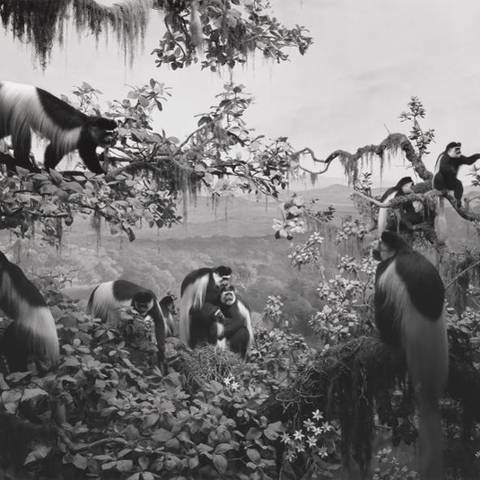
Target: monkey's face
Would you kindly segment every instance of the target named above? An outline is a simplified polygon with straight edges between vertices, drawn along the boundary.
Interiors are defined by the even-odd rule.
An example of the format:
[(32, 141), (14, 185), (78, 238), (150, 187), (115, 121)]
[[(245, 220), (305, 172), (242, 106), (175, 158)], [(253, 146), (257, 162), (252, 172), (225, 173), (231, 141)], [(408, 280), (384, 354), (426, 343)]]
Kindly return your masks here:
[(236, 300), (236, 296), (234, 291), (232, 290), (226, 290), (221, 293), (220, 299), (221, 303), (225, 305), (230, 306), (234, 304)]
[(372, 256), (374, 260), (379, 261), (383, 261), (387, 260), (395, 255), (395, 251), (388, 247), (385, 243), (380, 240), (378, 240), (372, 251)]
[(172, 315), (176, 315), (177, 311), (174, 302), (171, 302), (171, 303), (167, 305), (167, 312)]
[(98, 118), (92, 120), (88, 125), (88, 130), (92, 139), (98, 146), (105, 147), (112, 146), (116, 141), (118, 133), (117, 128), (117, 123), (113, 120), (102, 118)]
[(461, 152), (461, 148), (460, 146), (456, 146), (451, 148), (447, 151), (447, 155), (450, 157), (454, 158), (458, 158), (462, 155)]
[(153, 300), (146, 302), (133, 301), (133, 306), (138, 313), (143, 316), (153, 308), (153, 304), (154, 304)]
[(225, 288), (230, 286), (231, 275), (227, 275), (221, 276), (215, 272), (213, 272), (213, 278), (216, 286), (221, 288)]
[(412, 193), (413, 191), (413, 181), (402, 186), (402, 192), (405, 194)]

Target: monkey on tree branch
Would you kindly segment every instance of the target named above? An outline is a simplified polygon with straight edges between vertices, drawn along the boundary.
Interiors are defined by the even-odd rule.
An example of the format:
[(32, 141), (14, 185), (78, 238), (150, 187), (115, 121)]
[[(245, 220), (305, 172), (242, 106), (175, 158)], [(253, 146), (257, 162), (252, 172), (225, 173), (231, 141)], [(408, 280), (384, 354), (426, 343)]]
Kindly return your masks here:
[[(309, 147), (294, 153), (293, 157), (296, 161), (294, 168), (313, 174), (323, 174), (328, 170), (334, 160), (338, 159), (343, 166), (350, 182), (355, 185), (359, 179), (361, 161), (376, 157), (382, 162), (388, 159), (390, 155), (403, 151), (405, 158), (412, 166), (415, 172), (423, 181), (412, 186), (412, 193), (403, 191), (401, 195), (394, 195), (391, 199), (384, 198), (380, 201), (359, 191), (353, 193), (382, 209), (398, 210), (407, 208), (413, 202), (422, 202), (427, 212), (432, 210), (432, 200), (438, 197), (437, 208), (435, 214), (435, 228), (439, 242), (443, 243), (446, 237), (445, 232), (444, 211), (441, 207), (445, 197), (461, 217), (469, 221), (480, 221), (480, 214), (468, 211), (463, 207), (460, 201), (463, 191), (463, 186), (457, 177), (459, 165), (470, 165), (480, 158), (480, 153), (464, 158), (459, 149), (459, 142), (452, 142), (441, 155), (438, 163), (442, 168), (436, 176), (426, 168), (422, 158), (422, 151), (415, 147), (406, 135), (399, 133), (389, 134), (379, 145), (367, 145), (358, 149), (354, 154), (343, 150), (335, 150), (323, 160), (316, 157), (314, 153)], [(315, 172), (301, 165), (301, 157), (307, 153), (313, 162), (322, 166), (321, 170)], [(455, 198), (449, 194), (450, 189), (454, 191)], [(456, 152), (450, 151), (457, 148)]]

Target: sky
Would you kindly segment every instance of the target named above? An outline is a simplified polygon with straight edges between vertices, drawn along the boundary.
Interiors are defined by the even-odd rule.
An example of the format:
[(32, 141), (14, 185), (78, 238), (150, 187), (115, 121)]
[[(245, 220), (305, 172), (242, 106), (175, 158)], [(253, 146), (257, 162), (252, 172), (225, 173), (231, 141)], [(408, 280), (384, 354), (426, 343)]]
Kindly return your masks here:
[[(1, 78), (36, 85), (57, 94), (71, 92), (72, 87), (86, 81), (102, 91), (106, 99), (121, 98), (132, 84), (140, 85), (152, 77), (171, 87), (172, 97), (156, 120), (158, 126), (171, 135), (182, 137), (196, 127), (195, 115), (207, 110), (230, 77), (246, 86), (246, 90), (254, 95), (256, 101), (247, 115), (248, 124), (269, 137), (287, 136), (295, 148), (312, 147), (319, 158), (325, 158), (331, 151), (340, 148), (353, 152), (360, 146), (380, 143), (389, 132), (407, 132), (407, 126), (397, 119), (412, 95), (420, 97), (428, 112), (422, 126), (436, 130), (436, 141), (426, 162), (432, 169), (437, 156), (450, 140), (462, 141), (464, 154), (480, 152), (480, 64), (478, 57), (480, 34), (480, 3), (470, 0), (461, 3), (443, 0), (272, 0), (272, 7), (277, 17), (288, 25), (301, 24), (309, 29), (315, 41), (304, 57), (292, 49), (288, 63), (277, 64), (265, 61), (259, 56), (245, 67), (220, 75), (194, 68), (173, 72), (166, 67), (157, 68), (150, 53), (157, 45), (163, 30), (161, 18), (153, 14), (147, 30), (144, 51), (137, 55), (132, 67), (126, 64), (114, 38), (101, 39), (97, 48), (94, 38), (84, 35), (78, 36), (72, 27), (63, 46), (54, 48), (51, 61), (45, 72), (33, 63), (30, 47), (13, 40), (11, 35), (0, 31)], [(394, 159), (381, 178), (379, 168), (374, 169), (375, 183), (390, 186), (403, 176), (413, 174), (399, 158)], [(338, 164), (326, 172), (327, 183), (347, 183)], [(464, 167), (462, 177), (465, 181), (469, 167)]]

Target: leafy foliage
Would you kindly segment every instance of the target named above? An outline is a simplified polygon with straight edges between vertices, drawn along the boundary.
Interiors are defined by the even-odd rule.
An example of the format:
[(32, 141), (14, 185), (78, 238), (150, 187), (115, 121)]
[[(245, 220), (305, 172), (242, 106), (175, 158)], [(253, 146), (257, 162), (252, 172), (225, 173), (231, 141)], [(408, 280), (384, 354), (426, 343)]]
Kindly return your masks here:
[(435, 134), (434, 129), (423, 130), (420, 125), (419, 119), (424, 119), (426, 114), (426, 110), (423, 104), (418, 97), (413, 96), (408, 103), (408, 111), (402, 112), (400, 115), (400, 121), (404, 122), (409, 121), (413, 123), (409, 134), (409, 138), (416, 146), (420, 155), (427, 154), (429, 153), (427, 149), (430, 143), (434, 140)]
[(62, 43), (70, 18), (74, 17), (74, 23), (78, 32), (88, 31), (99, 38), (100, 34), (111, 30), (131, 62), (144, 35), (153, 8), (161, 11), (166, 29), (159, 47), (154, 50), (158, 65), (167, 64), (173, 69), (185, 67), (199, 61), (199, 52), (205, 52), (201, 67), (216, 71), (221, 65), (232, 68), (238, 64), (245, 64), (249, 55), (257, 51), (262, 53), (265, 58), (280, 62), (288, 59), (287, 48), (296, 48), (303, 55), (312, 42), (304, 27), (296, 26), (289, 28), (281, 24), (271, 13), (269, 2), (265, 0), (211, 0), (199, 2), (195, 0), (126, 0), (107, 6), (93, 0), (44, 0), (40, 2), (20, 2), (13, 0), (0, 0), (0, 14), (4, 28), (10, 28), (16, 38), (33, 44), (38, 59), (43, 68), (47, 66), (52, 47), (56, 43)]
[(269, 11), (270, 5), (268, 1), (234, 0), (211, 0), (199, 2), (193, 1), (176, 2), (169, 0), (159, 0), (159, 6), (166, 10), (165, 23), (167, 30), (158, 48), (153, 51), (157, 55), (156, 65), (169, 64), (172, 69), (183, 68), (199, 61), (199, 43), (203, 54), (201, 62), (202, 67), (215, 71), (224, 66), (232, 68), (247, 62), (248, 56), (259, 50), (266, 59), (270, 59), (280, 62), (288, 59), (285, 49), (295, 47), (303, 55), (313, 40), (306, 35), (306, 28), (299, 26), (288, 28), (282, 25)]
[[(49, 422), (56, 421), (58, 448), (53, 445), (51, 436), (40, 436), (39, 442), (25, 451), (25, 455), (17, 466), (19, 472), (32, 471), (37, 479), (48, 478), (52, 471), (61, 472), (73, 479), (91, 475), (106, 479), (218, 478), (247, 479), (275, 478), (278, 462), (284, 462), (277, 455), (277, 444), (283, 434), (294, 435), (290, 422), (269, 422), (262, 413), (262, 407), (269, 394), (279, 389), (282, 382), (294, 378), (296, 370), (306, 363), (311, 353), (300, 337), (275, 330), (259, 330), (247, 365), (231, 354), (224, 356), (207, 352), (210, 347), (190, 353), (176, 338), (168, 338), (166, 352), (170, 366), (168, 375), (163, 377), (156, 364), (149, 331), (143, 322), (126, 310), (115, 325), (102, 323), (83, 314), (75, 303), (57, 293), (57, 285), (45, 283), (44, 288), (58, 323), (63, 355), (57, 371), (40, 378), (30, 373), (18, 373), (0, 377), (1, 407), (5, 413), (24, 416), (31, 421)], [(321, 424), (315, 435), (319, 449), (326, 448), (333, 453), (336, 440), (329, 428)], [(197, 372), (195, 389), (191, 381), (192, 368)], [(218, 373), (213, 377), (210, 372), (214, 364)], [(9, 451), (1, 451), (0, 456), (4, 460)], [(205, 369), (207, 355), (212, 363)], [(21, 447), (28, 439), (20, 439)]]
[(310, 323), (313, 329), (323, 341), (326, 347), (345, 341), (363, 334), (371, 332), (371, 323), (370, 306), (375, 266), (371, 257), (365, 257), (360, 263), (349, 257), (342, 257), (338, 269), (343, 275), (336, 275), (333, 279), (321, 281), (318, 290), (320, 298), (323, 302), (323, 307), (312, 319)]
[[(291, 148), (286, 139), (267, 140), (246, 127), (242, 117), (252, 100), (241, 85), (226, 84), (223, 92), (218, 95), (218, 104), (199, 116), (198, 127), (182, 141), (164, 132), (155, 132), (152, 125), (154, 112), (162, 109), (169, 95), (168, 87), (152, 79), (147, 85), (132, 88), (125, 99), (113, 102), (106, 115), (116, 119), (119, 124), (118, 145), (104, 155), (110, 167), (106, 176), (96, 176), (89, 173), (33, 173), (20, 169), (17, 176), (0, 175), (1, 214), (0, 227), (9, 229), (20, 236), (33, 235), (35, 222), (42, 220), (47, 227), (43, 233), (53, 241), (60, 242), (63, 224), (70, 225), (77, 214), (92, 214), (108, 223), (113, 234), (124, 231), (132, 241), (135, 237), (134, 229), (143, 224), (160, 228), (170, 226), (181, 218), (176, 212), (178, 199), (182, 199), (186, 216), (188, 202), (201, 188), (218, 196), (218, 180), (227, 177), (233, 179), (223, 193), (237, 190), (276, 196), (280, 189), (286, 188)], [(73, 91), (83, 111), (96, 114), (102, 113), (98, 101), (98, 91), (85, 83)]]

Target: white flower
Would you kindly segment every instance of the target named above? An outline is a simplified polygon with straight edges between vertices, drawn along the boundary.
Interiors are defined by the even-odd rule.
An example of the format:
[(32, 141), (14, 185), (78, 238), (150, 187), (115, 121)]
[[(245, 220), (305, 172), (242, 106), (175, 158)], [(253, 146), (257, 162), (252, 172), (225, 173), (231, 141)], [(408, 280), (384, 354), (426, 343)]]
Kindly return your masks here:
[(329, 431), (333, 430), (332, 424), (331, 426), (328, 422), (323, 422), (322, 425), (322, 427), (325, 432), (329, 432)]
[(233, 391), (236, 391), (239, 387), (239, 383), (234, 381), (233, 380), (230, 386)]
[(317, 409), (313, 414), (313, 418), (316, 420), (318, 420), (323, 419), (323, 415), (322, 412), (321, 412)]
[(315, 437), (311, 436), (309, 436), (307, 440), (307, 443), (309, 447), (313, 447), (316, 446), (317, 440)]
[(328, 456), (328, 452), (326, 448), (327, 447), (321, 447), (320, 449), (319, 447), (318, 454), (321, 455), (319, 456), (323, 458)]
[(313, 430), (315, 427), (314, 423), (309, 419), (303, 422), (305, 428), (306, 426), (307, 430)]
[(298, 431), (295, 431), (293, 436), (295, 440), (301, 441), (305, 437), (303, 433), (302, 432), (297, 430)]

